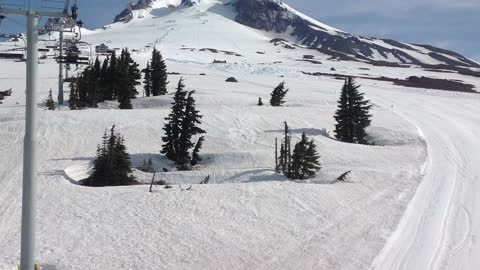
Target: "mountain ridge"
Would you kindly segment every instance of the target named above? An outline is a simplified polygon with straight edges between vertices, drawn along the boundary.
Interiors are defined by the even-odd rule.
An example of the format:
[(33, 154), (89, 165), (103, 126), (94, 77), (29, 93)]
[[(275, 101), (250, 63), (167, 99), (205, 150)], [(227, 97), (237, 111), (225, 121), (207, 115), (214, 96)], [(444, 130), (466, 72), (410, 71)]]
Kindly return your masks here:
[(322, 23), (303, 14), (279, 0), (231, 0), (227, 1), (199, 0), (138, 0), (115, 17), (114, 22), (129, 22), (133, 17), (133, 11), (145, 9), (155, 9), (154, 5), (159, 5), (163, 8), (188, 7), (206, 2), (215, 5), (231, 6), (235, 22), (273, 35), (275, 40), (282, 39), (288, 48), (299, 46), (317, 50), (322, 53), (330, 55), (333, 59), (370, 62), (375, 65), (399, 66), (406, 65), (413, 65), (444, 68), (445, 66), (460, 67), (469, 67), (480, 68), (480, 64), (456, 52), (428, 45), (410, 44), (400, 42), (390, 39), (375, 38), (351, 34)]

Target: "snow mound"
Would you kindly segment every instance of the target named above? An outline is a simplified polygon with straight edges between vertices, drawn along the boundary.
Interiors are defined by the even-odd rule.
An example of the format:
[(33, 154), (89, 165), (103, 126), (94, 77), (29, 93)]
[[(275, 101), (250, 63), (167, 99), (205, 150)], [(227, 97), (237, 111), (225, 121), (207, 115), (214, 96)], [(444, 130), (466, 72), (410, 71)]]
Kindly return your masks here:
[(91, 175), (93, 167), (93, 164), (91, 160), (78, 160), (80, 161), (75, 161), (74, 164), (68, 167), (64, 170), (66, 176), (73, 182), (78, 183), (82, 180), (83, 180), (87, 178)]

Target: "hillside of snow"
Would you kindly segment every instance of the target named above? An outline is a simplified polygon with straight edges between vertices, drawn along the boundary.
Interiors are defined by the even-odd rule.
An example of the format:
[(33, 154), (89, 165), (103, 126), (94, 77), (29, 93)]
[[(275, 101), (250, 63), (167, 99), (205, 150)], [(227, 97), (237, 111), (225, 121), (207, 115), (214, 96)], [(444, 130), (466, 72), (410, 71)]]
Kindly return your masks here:
[[(480, 78), (446, 70), (436, 71), (419, 66), (401, 67), (376, 66), (360, 61), (340, 61), (320, 51), (298, 46), (286, 40), (271, 43), (272, 35), (235, 22), (231, 6), (219, 4), (215, 1), (200, 1), (191, 7), (180, 5), (180, 0), (158, 1), (148, 9), (135, 10), (130, 21), (83, 33), (83, 40), (95, 46), (103, 43), (112, 48), (128, 47), (141, 68), (145, 67), (154, 46), (163, 53), (169, 72), (168, 96), (143, 98), (141, 85), (133, 110), (118, 110), (115, 103), (104, 103), (97, 109), (70, 111), (66, 105), (55, 111), (47, 111), (42, 104), (51, 88), (56, 96), (58, 67), (52, 57), (41, 61), (39, 95), (39, 171), (37, 180), (36, 261), (46, 269), (384, 269), (476, 269), (480, 266), (478, 236), (480, 205), (477, 200), (480, 153), (476, 137), (480, 130), (480, 96), (476, 93), (451, 92), (394, 85), (377, 77), (400, 78), (415, 76), (462, 81), (480, 89)], [(96, 149), (105, 130), (114, 124), (125, 139), (133, 164), (138, 167), (144, 159), (151, 158), (158, 171), (169, 162), (160, 154), (164, 120), (170, 110), (174, 88), (181, 76), (189, 90), (195, 90), (198, 109), (203, 116), (202, 128), (207, 131), (202, 156), (205, 160), (193, 172), (169, 172), (158, 175), (174, 186), (171, 190), (156, 186), (153, 193), (148, 192), (148, 185), (94, 188), (79, 186), (77, 182), (89, 174)], [(0, 59), (0, 91), (11, 88), (14, 95), (5, 98), (0, 106), (0, 268), (14, 268), (19, 262), (23, 139), (25, 114), (25, 63)], [(338, 75), (357, 76), (361, 89), (373, 103), (373, 122), (367, 133), (376, 146), (346, 144), (333, 139), (331, 135), (335, 123), (333, 118), (343, 81)], [(322, 169), (316, 177), (304, 183), (290, 181), (273, 171), (275, 137), (281, 138), (284, 120), (289, 122), (295, 140), (299, 140), (302, 132), (315, 139), (321, 157)], [(290, 90), (284, 107), (256, 106), (259, 96), (268, 104), (271, 90), (284, 80)], [(338, 176), (349, 170), (353, 173), (346, 183), (333, 182)], [(135, 176), (147, 183), (152, 175), (135, 170)], [(41, 48), (56, 42), (53, 37), (42, 37)], [(197, 185), (207, 175), (212, 176), (210, 185)], [(83, 70), (72, 67), (69, 77)], [(233, 75), (239, 83), (224, 82)], [(331, 74), (313, 77), (307, 73)], [(13, 47), (14, 43), (2, 43), (4, 47)], [(182, 190), (192, 184), (191, 191)]]
[(159, 9), (173, 9), (193, 7), (208, 6), (213, 9), (223, 9), (222, 14), (240, 24), (262, 31), (262, 34), (273, 39), (283, 38), (292, 43), (294, 47), (306, 47), (343, 60), (367, 62), (377, 65), (386, 66), (416, 65), (431, 68), (460, 67), (480, 67), (480, 64), (455, 52), (427, 45), (408, 44), (388, 39), (360, 36), (348, 33), (322, 23), (301, 13), (279, 0), (137, 0), (116, 16), (114, 22), (129, 22), (136, 19), (142, 19), (147, 14)]

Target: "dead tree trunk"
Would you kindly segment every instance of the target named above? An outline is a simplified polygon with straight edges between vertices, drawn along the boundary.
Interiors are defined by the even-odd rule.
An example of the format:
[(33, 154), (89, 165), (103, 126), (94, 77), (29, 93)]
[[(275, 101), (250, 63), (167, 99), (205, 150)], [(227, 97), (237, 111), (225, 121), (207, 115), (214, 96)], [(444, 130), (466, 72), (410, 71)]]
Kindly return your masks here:
[(150, 187), (149, 192), (152, 192), (152, 188), (153, 186), (154, 180), (156, 173), (157, 172), (154, 172), (151, 182), (151, 183)]

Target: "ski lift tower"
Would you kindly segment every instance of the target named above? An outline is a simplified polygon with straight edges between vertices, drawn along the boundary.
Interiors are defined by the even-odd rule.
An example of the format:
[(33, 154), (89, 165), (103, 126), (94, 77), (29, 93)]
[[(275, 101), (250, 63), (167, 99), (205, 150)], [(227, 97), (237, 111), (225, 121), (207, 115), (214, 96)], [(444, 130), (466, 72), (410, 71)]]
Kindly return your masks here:
[(27, 59), (26, 100), (26, 120), (24, 143), (23, 176), (22, 211), (21, 244), (20, 270), (30, 270), (34, 268), (34, 250), (35, 240), (34, 233), (35, 205), (34, 200), (36, 188), (35, 177), (37, 173), (37, 143), (36, 139), (37, 125), (37, 120), (36, 93), (38, 89), (38, 21), (41, 16), (62, 18), (69, 17), (68, 12), (68, 8), (70, 4), (70, 0), (0, 0), (0, 14), (9, 14), (23, 16), (27, 16)]

